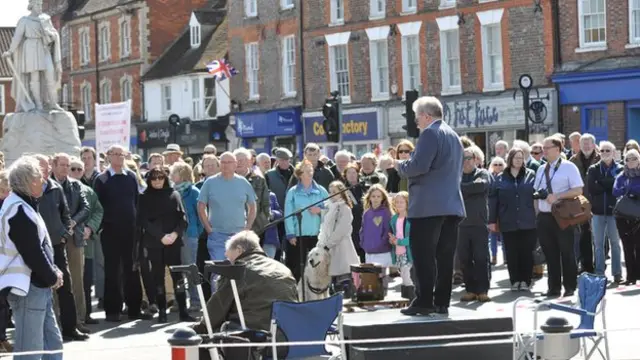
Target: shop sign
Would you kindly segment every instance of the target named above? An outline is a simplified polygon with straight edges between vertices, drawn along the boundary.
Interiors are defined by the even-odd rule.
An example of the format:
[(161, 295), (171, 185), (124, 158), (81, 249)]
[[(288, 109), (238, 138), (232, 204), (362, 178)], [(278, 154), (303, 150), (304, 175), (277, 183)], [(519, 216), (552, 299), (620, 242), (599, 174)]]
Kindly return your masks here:
[(235, 114), (236, 126), (236, 135), (241, 138), (280, 136), (290, 136), (299, 134), (303, 131), (300, 119), (301, 113), (300, 108), (290, 108), (288, 109), (281, 109), (264, 112), (255, 112), (239, 113)]
[[(351, 114), (343, 114), (342, 129), (342, 141), (352, 141), (371, 140), (378, 139), (378, 119), (377, 112), (372, 112)], [(317, 116), (313, 117), (305, 117), (305, 142), (326, 142), (325, 130), (322, 126), (324, 119), (322, 116)]]

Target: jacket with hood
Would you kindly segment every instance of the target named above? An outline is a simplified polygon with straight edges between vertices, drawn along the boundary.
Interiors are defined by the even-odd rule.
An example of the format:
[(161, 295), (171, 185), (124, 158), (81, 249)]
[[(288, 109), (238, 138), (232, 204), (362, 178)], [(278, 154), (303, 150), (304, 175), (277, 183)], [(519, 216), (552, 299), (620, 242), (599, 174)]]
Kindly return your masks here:
[(392, 215), (391, 210), (387, 207), (381, 206), (375, 209), (371, 207), (364, 212), (360, 234), (360, 244), (362, 249), (368, 254), (377, 254), (386, 253), (391, 251), (391, 245), (389, 242), (390, 223)]

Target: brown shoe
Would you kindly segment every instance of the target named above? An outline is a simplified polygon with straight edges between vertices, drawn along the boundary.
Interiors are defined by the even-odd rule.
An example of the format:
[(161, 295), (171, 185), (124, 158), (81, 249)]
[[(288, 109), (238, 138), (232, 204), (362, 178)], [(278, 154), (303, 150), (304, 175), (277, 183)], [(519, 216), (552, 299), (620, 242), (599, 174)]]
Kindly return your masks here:
[(477, 295), (476, 294), (467, 292), (461, 297), (460, 301), (464, 302), (468, 302), (473, 301), (477, 299)]
[(80, 332), (84, 334), (91, 334), (92, 331), (84, 324), (78, 324), (76, 327), (76, 329)]
[(494, 256), (491, 259), (491, 265), (495, 265), (494, 266), (497, 264), (497, 258), (498, 257)]
[(486, 294), (481, 294), (477, 295), (477, 300), (480, 302), (490, 302), (491, 300), (491, 298)]
[(13, 347), (11, 343), (9, 341), (5, 340), (4, 341), (0, 341), (0, 353), (12, 353), (13, 351)]

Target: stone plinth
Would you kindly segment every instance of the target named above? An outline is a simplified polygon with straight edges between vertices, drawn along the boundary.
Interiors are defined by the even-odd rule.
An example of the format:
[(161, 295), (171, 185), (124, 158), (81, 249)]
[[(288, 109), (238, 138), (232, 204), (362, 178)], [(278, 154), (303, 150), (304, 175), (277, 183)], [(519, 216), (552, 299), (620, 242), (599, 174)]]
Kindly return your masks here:
[(4, 153), (7, 166), (26, 153), (38, 153), (49, 155), (60, 152), (64, 152), (73, 155), (78, 155), (81, 147), (76, 121), (71, 112), (61, 111), (52, 111), (48, 113), (42, 112), (12, 113), (5, 116), (3, 126), (4, 134), (0, 146), (0, 150)]

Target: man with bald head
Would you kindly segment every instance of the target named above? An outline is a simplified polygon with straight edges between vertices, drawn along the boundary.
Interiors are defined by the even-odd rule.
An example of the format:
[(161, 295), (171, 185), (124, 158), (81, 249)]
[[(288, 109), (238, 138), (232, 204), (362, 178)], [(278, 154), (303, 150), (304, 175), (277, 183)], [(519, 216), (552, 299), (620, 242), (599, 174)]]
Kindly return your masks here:
[[(207, 246), (211, 260), (225, 260), (225, 242), (235, 234), (244, 230), (251, 230), (256, 216), (256, 194), (248, 180), (244, 177), (236, 174), (237, 158), (230, 152), (225, 152), (220, 157), (220, 172), (206, 180), (201, 189), (198, 201), (198, 211), (199, 217), (208, 235)], [(214, 285), (212, 281), (212, 290), (215, 291)]]

